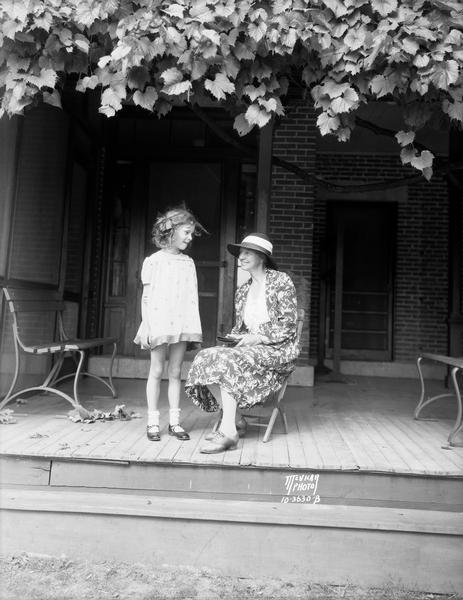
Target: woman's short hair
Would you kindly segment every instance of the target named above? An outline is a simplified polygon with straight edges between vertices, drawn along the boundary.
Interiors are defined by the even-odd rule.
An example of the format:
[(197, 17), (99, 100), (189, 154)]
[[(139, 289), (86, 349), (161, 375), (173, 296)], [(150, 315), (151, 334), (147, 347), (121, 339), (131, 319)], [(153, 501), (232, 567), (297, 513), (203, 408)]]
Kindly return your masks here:
[(196, 218), (191, 211), (182, 207), (169, 209), (163, 214), (159, 215), (152, 228), (152, 235), (151, 242), (159, 248), (163, 248), (169, 246), (175, 231), (179, 227), (185, 225), (190, 225), (194, 227), (193, 235), (199, 236), (203, 233), (208, 233)]

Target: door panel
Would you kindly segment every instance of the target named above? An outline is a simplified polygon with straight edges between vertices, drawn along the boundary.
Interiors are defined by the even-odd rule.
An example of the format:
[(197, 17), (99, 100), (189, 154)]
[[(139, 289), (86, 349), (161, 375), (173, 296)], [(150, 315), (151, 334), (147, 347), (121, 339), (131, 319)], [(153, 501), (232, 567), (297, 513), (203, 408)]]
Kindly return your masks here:
[[(329, 239), (331, 243), (328, 253), (331, 266), (328, 285), (328, 340), (326, 356), (333, 356), (336, 286), (342, 285), (341, 328), (341, 358), (363, 360), (392, 360), (392, 303), (393, 251), (395, 243), (395, 205), (383, 203), (337, 203), (330, 206), (328, 221)], [(336, 281), (336, 273), (342, 273), (341, 281)], [(336, 260), (342, 260), (341, 268), (336, 264)]]

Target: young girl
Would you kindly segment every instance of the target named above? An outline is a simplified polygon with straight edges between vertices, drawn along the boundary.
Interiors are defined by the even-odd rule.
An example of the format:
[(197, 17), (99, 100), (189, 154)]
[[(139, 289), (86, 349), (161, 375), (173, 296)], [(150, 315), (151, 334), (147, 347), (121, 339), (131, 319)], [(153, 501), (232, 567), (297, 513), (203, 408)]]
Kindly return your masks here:
[(152, 231), (152, 242), (160, 249), (144, 260), (141, 275), (143, 290), (141, 306), (142, 321), (134, 341), (144, 349), (149, 349), (151, 357), (150, 366), (146, 389), (148, 410), (147, 436), (150, 441), (160, 441), (159, 412), (158, 408), (161, 379), (166, 358), (168, 354), (168, 366), (169, 434), (180, 440), (190, 440), (189, 435), (179, 424), (180, 411), (181, 369), (187, 342), (202, 342), (202, 334), (199, 311), (197, 278), (194, 261), (183, 253), (190, 245), (194, 236), (198, 236), (205, 231), (190, 211), (180, 207), (169, 210), (155, 221)]

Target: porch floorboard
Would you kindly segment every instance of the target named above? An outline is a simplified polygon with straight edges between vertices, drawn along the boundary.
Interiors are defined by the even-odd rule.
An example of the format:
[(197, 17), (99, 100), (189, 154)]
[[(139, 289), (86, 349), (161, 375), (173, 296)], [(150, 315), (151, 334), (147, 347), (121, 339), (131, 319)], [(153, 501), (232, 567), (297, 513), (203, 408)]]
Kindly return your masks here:
[[(216, 415), (205, 413), (183, 400), (182, 422), (192, 439), (182, 443), (167, 434), (167, 407), (165, 383), (161, 405), (162, 440), (158, 443), (148, 442), (145, 433), (145, 419), (144, 380), (117, 380), (119, 398), (115, 400), (100, 396), (93, 382), (82, 382), (83, 404), (90, 409), (113, 410), (116, 404), (124, 404), (128, 410), (140, 413), (141, 417), (128, 421), (98, 421), (94, 423), (74, 423), (67, 417), (70, 407), (63, 400), (50, 396), (33, 396), (24, 404), (12, 406), (18, 421), (15, 425), (2, 425), (0, 432), (0, 456), (42, 457), (75, 460), (125, 461), (132, 463), (167, 463), (220, 466), (306, 469), (317, 471), (327, 470), (463, 477), (463, 448), (448, 447), (447, 436), (453, 422), (456, 408), (452, 399), (445, 399), (429, 407), (426, 420), (415, 421), (412, 415), (418, 396), (418, 382), (413, 380), (355, 377), (344, 383), (320, 382), (313, 388), (289, 387), (285, 401), (289, 425), (289, 435), (284, 435), (278, 421), (269, 443), (262, 443), (263, 429), (250, 428), (236, 450), (216, 455), (203, 455), (199, 451), (205, 435), (213, 425)], [(430, 394), (443, 388), (443, 383), (431, 382)]]

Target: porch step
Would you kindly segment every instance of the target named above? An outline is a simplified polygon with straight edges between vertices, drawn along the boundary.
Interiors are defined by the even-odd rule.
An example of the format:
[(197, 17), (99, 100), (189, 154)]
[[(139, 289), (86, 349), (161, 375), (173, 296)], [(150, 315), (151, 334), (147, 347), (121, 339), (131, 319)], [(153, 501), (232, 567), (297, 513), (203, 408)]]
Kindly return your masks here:
[(147, 495), (53, 490), (3, 489), (0, 494), (2, 551), (8, 554), (26, 551), (86, 559), (115, 560), (189, 565), (198, 568), (214, 568), (226, 575), (245, 577), (277, 576), (289, 581), (301, 580), (342, 585), (349, 583), (364, 586), (397, 586), (434, 593), (454, 593), (463, 590), (463, 572), (460, 568), (463, 536), (463, 515), (448, 512), (369, 507), (271, 503), (161, 497)]
[(421, 476), (408, 474), (321, 470), (316, 472), (305, 469), (262, 468), (225, 465), (174, 463), (169, 462), (147, 463), (108, 460), (2, 456), (0, 460), (3, 486), (38, 486), (45, 488), (124, 492), (138, 494), (167, 495), (172, 497), (230, 499), (238, 501), (300, 503), (318, 495), (322, 505), (343, 505), (394, 508), (412, 508), (425, 510), (463, 512), (463, 477), (437, 476)]
[[(118, 378), (147, 379), (149, 368), (149, 360), (145, 358), (122, 356), (115, 357), (113, 368), (113, 376)], [(306, 365), (308, 366), (297, 366), (290, 378), (289, 385), (313, 387), (314, 383), (314, 366)], [(98, 355), (89, 357), (89, 362), (88, 369), (90, 373), (100, 376), (105, 377), (108, 372), (111, 357), (108, 355)], [(181, 378), (185, 380), (194, 356), (190, 354), (182, 364)], [(167, 379), (167, 370), (165, 369), (163, 375), (163, 379)]]

